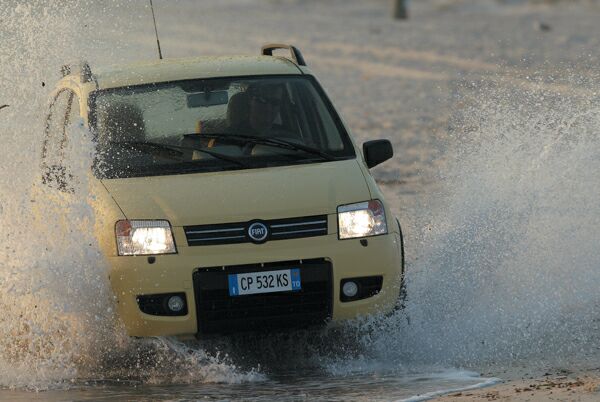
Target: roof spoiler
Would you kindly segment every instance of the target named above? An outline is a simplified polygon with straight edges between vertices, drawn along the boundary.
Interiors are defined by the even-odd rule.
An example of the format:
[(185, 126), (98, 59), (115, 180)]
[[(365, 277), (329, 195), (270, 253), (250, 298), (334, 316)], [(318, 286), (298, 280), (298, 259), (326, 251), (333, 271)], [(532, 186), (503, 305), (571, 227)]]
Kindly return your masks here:
[[(91, 82), (93, 79), (92, 72), (89, 63), (86, 61), (81, 61), (78, 66), (78, 71), (80, 75), (81, 82), (84, 83)], [(72, 64), (66, 64), (61, 67), (60, 71), (62, 78), (72, 73)]]
[(261, 47), (261, 54), (271, 56), (273, 55), (273, 50), (280, 49), (286, 49), (290, 51), (292, 61), (300, 66), (306, 66), (306, 63), (299, 49), (294, 46), (286, 44), (268, 44)]

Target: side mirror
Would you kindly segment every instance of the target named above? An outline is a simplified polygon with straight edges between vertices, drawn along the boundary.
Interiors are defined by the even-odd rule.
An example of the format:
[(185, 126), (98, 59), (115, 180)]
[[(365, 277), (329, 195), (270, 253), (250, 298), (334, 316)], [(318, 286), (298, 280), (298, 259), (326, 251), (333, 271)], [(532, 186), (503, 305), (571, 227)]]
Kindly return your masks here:
[(363, 152), (366, 163), (368, 168), (371, 168), (393, 157), (393, 149), (391, 144), (389, 140), (381, 139), (379, 140), (374, 140), (363, 143)]

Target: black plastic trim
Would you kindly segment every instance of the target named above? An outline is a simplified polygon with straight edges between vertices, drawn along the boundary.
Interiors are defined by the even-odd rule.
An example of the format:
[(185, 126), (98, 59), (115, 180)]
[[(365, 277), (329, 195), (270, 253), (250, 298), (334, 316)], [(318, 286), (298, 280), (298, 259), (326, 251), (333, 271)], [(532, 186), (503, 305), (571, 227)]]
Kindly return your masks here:
[(363, 143), (363, 151), (364, 159), (366, 164), (369, 169), (382, 163), (392, 158), (393, 156), (393, 148), (390, 141), (386, 139), (380, 139), (378, 140), (374, 140)]
[(268, 44), (261, 47), (261, 54), (271, 56), (273, 55), (273, 50), (281, 49), (285, 49), (290, 51), (291, 56), (294, 63), (300, 66), (306, 66), (306, 63), (302, 54), (299, 49), (294, 46), (286, 44)]
[[(333, 310), (333, 273), (331, 262), (323, 258), (218, 267), (198, 268), (193, 275), (195, 297), (199, 333), (224, 333), (301, 328), (323, 325), (331, 318)], [(257, 272), (297, 267), (301, 269), (302, 291), (280, 292), (229, 297), (228, 284), (228, 275), (234, 273)]]
[[(178, 292), (176, 293), (155, 294), (145, 295), (138, 295), (136, 299), (138, 306), (143, 313), (156, 316), (184, 316), (188, 314), (188, 303), (186, 295), (184, 292)], [(180, 296), (184, 301), (184, 308), (179, 312), (173, 312), (168, 307), (168, 299), (173, 296)]]
[[(383, 276), (374, 276), (351, 278), (345, 278), (340, 281), (340, 300), (343, 302), (347, 302), (365, 299), (373, 296), (377, 294), (381, 291), (383, 283)], [(357, 294), (353, 297), (349, 297), (344, 295), (342, 291), (343, 285), (350, 281), (355, 282), (358, 286), (358, 290)]]

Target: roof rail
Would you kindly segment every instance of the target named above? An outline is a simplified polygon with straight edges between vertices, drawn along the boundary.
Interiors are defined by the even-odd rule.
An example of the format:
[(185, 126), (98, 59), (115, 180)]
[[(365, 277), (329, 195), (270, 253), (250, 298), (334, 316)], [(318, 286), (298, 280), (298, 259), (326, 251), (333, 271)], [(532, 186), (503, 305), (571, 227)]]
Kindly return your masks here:
[[(78, 73), (80, 74), (80, 78), (83, 83), (92, 82), (93, 78), (92, 72), (89, 63), (86, 61), (81, 61), (79, 64)], [(64, 77), (72, 73), (72, 64), (66, 64), (60, 67), (61, 76)]]
[(291, 57), (293, 62), (300, 66), (306, 66), (306, 63), (299, 49), (294, 46), (286, 44), (268, 44), (261, 47), (261, 54), (271, 56), (273, 55), (273, 50), (280, 49), (286, 49), (290, 51)]

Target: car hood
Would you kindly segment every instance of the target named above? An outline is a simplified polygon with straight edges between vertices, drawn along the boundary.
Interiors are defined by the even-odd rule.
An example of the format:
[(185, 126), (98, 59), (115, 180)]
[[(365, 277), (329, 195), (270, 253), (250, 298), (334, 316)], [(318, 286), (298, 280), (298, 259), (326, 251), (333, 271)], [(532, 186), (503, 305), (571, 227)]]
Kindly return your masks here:
[(233, 222), (243, 222), (255, 219), (271, 219), (335, 213), (338, 205), (369, 200), (370, 193), (357, 160), (347, 160), (312, 164), (210, 173), (186, 174), (137, 178), (107, 179), (101, 181), (128, 219), (168, 219), (173, 226), (181, 226)]

